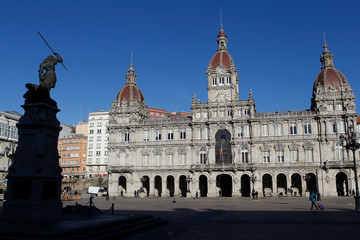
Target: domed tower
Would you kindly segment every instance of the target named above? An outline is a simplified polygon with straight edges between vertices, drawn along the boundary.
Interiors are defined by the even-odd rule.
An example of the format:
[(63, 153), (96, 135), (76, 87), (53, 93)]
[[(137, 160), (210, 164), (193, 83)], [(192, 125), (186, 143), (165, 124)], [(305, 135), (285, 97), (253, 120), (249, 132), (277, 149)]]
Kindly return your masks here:
[(355, 99), (353, 91), (350, 86), (345, 76), (340, 71), (336, 69), (333, 63), (334, 55), (330, 53), (325, 40), (323, 48), (324, 48), (323, 54), (320, 58), (322, 65), (320, 73), (317, 76), (313, 88), (313, 94), (312, 98), (311, 109), (318, 112), (320, 114), (333, 114), (334, 112), (355, 113), (356, 107), (354, 101)]
[(216, 52), (209, 63), (206, 73), (207, 73), (208, 83), (208, 102), (225, 102), (231, 101), (238, 100), (239, 96), (239, 79), (237, 74), (237, 70), (234, 63), (233, 59), (228, 51), (227, 47), (228, 39), (221, 25), (220, 31), (217, 37), (218, 48)]
[(110, 116), (114, 117), (114, 113), (118, 119), (120, 117), (125, 117), (124, 122), (127, 122), (135, 120), (143, 119), (148, 117), (148, 113), (147, 108), (145, 103), (145, 99), (143, 94), (137, 86), (136, 82), (137, 76), (133, 68), (133, 64), (131, 61), (130, 67), (126, 76), (126, 81), (125, 85), (118, 93), (110, 109)]

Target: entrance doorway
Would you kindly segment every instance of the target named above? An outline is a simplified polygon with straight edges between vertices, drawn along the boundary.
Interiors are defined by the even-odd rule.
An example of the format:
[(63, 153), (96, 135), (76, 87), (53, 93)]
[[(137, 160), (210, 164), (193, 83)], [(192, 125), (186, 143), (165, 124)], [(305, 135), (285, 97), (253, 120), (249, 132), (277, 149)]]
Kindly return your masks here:
[(285, 174), (278, 174), (277, 177), (277, 189), (279, 196), (286, 196), (287, 194), (287, 180)]
[(186, 177), (185, 175), (181, 175), (179, 179), (179, 183), (180, 191), (181, 191), (180, 194), (181, 197), (186, 197), (187, 187)]
[(143, 188), (147, 189), (146, 190), (147, 197), (148, 195), (149, 197), (150, 184), (150, 180), (148, 176), (143, 176), (143, 180), (142, 178), (143, 184)]
[[(292, 196), (298, 196), (298, 195), (302, 196), (302, 186), (301, 175), (297, 173), (296, 173), (291, 176), (291, 184), (292, 192)], [(297, 190), (299, 192), (296, 192), (296, 188)]]
[(162, 191), (162, 178), (159, 176), (155, 176), (155, 190), (156, 192), (157, 190), (157, 195), (156, 193), (155, 191), (155, 197), (156, 196), (157, 196), (161, 197)]
[(167, 190), (169, 191), (169, 195), (170, 197), (174, 197), (174, 177), (172, 176), (168, 176), (167, 179)]
[(126, 177), (122, 176), (120, 176), (119, 179), (120, 192), (120, 196), (124, 196), (124, 194), (126, 191)]
[(226, 197), (231, 197), (232, 195), (232, 178), (230, 175), (224, 174), (220, 174), (222, 175), (218, 175), (216, 179), (216, 186), (220, 189), (219, 192), (219, 196)]
[(250, 197), (251, 188), (250, 185), (250, 176), (246, 174), (245, 174), (241, 176), (241, 189), (242, 197)]
[(266, 196), (271, 196), (273, 191), (272, 182), (272, 176), (270, 174), (266, 174), (262, 176), (264, 177), (262, 179), (263, 189), (263, 195)]
[(345, 173), (341, 172), (336, 175), (336, 188), (338, 196), (348, 196), (348, 182), (347, 175)]
[(200, 193), (200, 197), (207, 197), (208, 189), (208, 181), (206, 176), (205, 175), (201, 175), (199, 179), (199, 185)]

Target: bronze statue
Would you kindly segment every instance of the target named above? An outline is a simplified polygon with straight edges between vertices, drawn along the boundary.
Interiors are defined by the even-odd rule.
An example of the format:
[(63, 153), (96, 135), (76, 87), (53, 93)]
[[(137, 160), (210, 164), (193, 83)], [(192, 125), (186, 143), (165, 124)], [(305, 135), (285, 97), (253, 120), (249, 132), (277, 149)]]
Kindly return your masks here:
[[(57, 53), (53, 52), (56, 57), (56, 59), (54, 56), (50, 55), (40, 64), (38, 72), (39, 72), (39, 83), (40, 81), (39, 87), (45, 89), (50, 92), (50, 89), (55, 87), (56, 83), (55, 65), (59, 62), (62, 63), (63, 61), (62, 57)], [(46, 71), (44, 74), (44, 70)]]

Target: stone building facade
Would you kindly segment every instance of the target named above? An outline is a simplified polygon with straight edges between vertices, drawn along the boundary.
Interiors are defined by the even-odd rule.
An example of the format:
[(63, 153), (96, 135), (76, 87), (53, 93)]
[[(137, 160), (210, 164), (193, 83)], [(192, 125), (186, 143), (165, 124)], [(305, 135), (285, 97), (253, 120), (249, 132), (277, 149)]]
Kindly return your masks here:
[(272, 196), (276, 195), (291, 196), (303, 196), (310, 191), (317, 191), (323, 196), (342, 196), (351, 194), (351, 190), (355, 188), (352, 153), (341, 146), (340, 135), (348, 133), (352, 129), (357, 132), (355, 126), (357, 117), (354, 93), (344, 75), (334, 67), (333, 58), (325, 42), (323, 53), (320, 59), (322, 65), (314, 83), (310, 109), (299, 111), (256, 112), (254, 99), (251, 89), (248, 99), (239, 100), (239, 81), (237, 69), (227, 47), (228, 39), (222, 27), (217, 38), (218, 48), (210, 61), (206, 72), (207, 80), (208, 102), (202, 103), (193, 95), (191, 108), (193, 117), (185, 117), (158, 119), (149, 118), (144, 96), (136, 84), (137, 77), (132, 62), (126, 77), (126, 84), (119, 92), (110, 109), (109, 136), (109, 193), (113, 196), (134, 196), (134, 192), (138, 192), (142, 196), (179, 196), (188, 197), (192, 196), (211, 197), (223, 196), (244, 197), (250, 196), (252, 191), (257, 191), (260, 196)]

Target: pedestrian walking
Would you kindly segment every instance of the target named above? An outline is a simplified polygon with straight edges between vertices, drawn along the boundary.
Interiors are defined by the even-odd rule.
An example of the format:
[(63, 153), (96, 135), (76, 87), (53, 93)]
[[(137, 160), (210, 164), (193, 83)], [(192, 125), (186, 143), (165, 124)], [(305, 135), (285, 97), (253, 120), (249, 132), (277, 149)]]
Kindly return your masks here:
[(315, 192), (311, 192), (310, 198), (311, 204), (311, 211), (313, 208), (314, 205), (318, 211), (319, 210), (317, 204), (316, 206), (316, 201), (317, 201)]
[(198, 191), (196, 191), (196, 199), (198, 199)]

